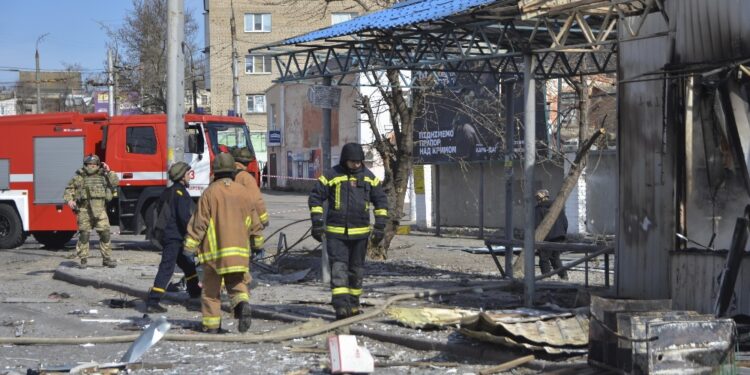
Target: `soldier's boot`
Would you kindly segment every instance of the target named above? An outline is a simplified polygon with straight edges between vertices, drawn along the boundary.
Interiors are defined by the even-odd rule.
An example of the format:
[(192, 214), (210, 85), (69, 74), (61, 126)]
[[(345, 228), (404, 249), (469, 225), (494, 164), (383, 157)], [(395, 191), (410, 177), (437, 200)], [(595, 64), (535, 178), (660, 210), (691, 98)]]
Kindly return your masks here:
[(110, 231), (107, 229), (98, 231), (99, 238), (100, 240), (99, 245), (103, 260), (103, 267), (114, 268), (118, 265), (111, 254), (111, 238)]
[(81, 258), (80, 261), (80, 268), (85, 269), (88, 267), (87, 264), (87, 258)]
[(246, 332), (250, 327), (252, 322), (251, 317), (251, 308), (248, 302), (242, 301), (235, 306), (234, 311), (234, 315), (238, 320), (238, 331), (242, 333)]

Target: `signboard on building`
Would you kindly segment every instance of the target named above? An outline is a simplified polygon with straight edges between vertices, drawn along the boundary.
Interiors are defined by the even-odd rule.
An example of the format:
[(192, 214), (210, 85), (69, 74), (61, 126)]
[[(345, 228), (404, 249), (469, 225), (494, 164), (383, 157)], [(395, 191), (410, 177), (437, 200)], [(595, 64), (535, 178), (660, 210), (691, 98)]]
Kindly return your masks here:
[(308, 90), (308, 99), (312, 105), (321, 108), (327, 108), (329, 109), (338, 108), (341, 94), (341, 88), (332, 86), (313, 85)]
[(282, 144), (282, 135), (280, 130), (268, 130), (267, 146), (272, 147), (281, 146)]

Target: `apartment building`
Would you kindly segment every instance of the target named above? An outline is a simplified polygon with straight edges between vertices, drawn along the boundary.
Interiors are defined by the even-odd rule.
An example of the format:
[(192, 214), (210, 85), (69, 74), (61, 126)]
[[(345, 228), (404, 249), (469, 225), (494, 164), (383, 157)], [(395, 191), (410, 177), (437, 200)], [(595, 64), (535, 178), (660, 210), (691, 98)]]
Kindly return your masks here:
[[(272, 58), (262, 54), (248, 55), (248, 49), (305, 33), (356, 17), (363, 9), (353, 0), (348, 0), (332, 2), (323, 0), (204, 0), (206, 41), (208, 45), (205, 50), (208, 55), (209, 69), (208, 86), (211, 92), (211, 112), (215, 114), (228, 114), (234, 109), (233, 91), (232, 54), (236, 49), (237, 57), (239, 100), (239, 112), (248, 124), (259, 161), (266, 162), (267, 104), (265, 93), (279, 74)], [(231, 26), (233, 17), (235, 25), (234, 39)]]

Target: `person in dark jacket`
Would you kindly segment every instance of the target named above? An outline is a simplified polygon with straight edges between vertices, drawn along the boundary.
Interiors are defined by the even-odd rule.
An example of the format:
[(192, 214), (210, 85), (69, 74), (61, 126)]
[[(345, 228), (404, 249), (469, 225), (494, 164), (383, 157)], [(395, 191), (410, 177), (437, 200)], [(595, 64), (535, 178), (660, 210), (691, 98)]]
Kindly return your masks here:
[[(388, 214), (387, 207), (387, 199), (379, 179), (363, 165), (364, 153), (360, 144), (349, 143), (343, 146), (339, 164), (319, 177), (309, 197), (309, 205), (312, 223), (312, 236), (317, 240), (322, 242), (324, 233), (326, 238), (326, 246), (330, 261), (331, 275), (332, 303), (337, 319), (343, 319), (360, 313), (360, 297), (362, 293), (363, 270), (368, 238), (376, 245), (383, 241)], [(375, 225), (370, 229), (370, 207), (374, 207)], [(327, 212), (324, 219), (324, 202), (327, 202)]]
[[(550, 242), (564, 242), (566, 239), (568, 224), (567, 218), (563, 210), (561, 211), (551, 229), (543, 241)], [(542, 275), (556, 269), (562, 267), (559, 251), (539, 250), (539, 264)], [(537, 204), (535, 208), (535, 220), (537, 228), (548, 213), (551, 205), (549, 191), (545, 189), (541, 189), (536, 192), (535, 196), (537, 200)], [(568, 280), (567, 272), (563, 270), (557, 274), (561, 279)]]
[(162, 193), (157, 207), (161, 207), (161, 210), (171, 210), (171, 218), (164, 228), (163, 237), (160, 241), (163, 249), (162, 256), (153, 286), (150, 290), (147, 301), (147, 313), (163, 313), (168, 310), (159, 303), (166, 290), (168, 284), (174, 273), (175, 265), (179, 266), (184, 272), (188, 292), (191, 298), (197, 298), (201, 296), (201, 290), (194, 262), (183, 253), (183, 244), (187, 231), (187, 226), (195, 207), (194, 203), (187, 190), (189, 183), (189, 176), (187, 172), (192, 168), (184, 162), (177, 162), (171, 166), (168, 172), (169, 177), (173, 184)]

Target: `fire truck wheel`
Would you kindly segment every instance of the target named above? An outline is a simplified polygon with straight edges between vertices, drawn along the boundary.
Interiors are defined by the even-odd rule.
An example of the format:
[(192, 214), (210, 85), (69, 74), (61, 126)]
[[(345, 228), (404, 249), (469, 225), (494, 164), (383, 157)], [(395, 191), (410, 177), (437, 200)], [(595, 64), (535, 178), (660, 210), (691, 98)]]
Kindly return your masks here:
[(0, 249), (11, 249), (19, 246), (25, 241), (22, 225), (20, 218), (15, 210), (12, 206), (5, 204), (0, 204)]
[(39, 232), (33, 232), (32, 234), (36, 240), (38, 242), (45, 246), (45, 248), (50, 249), (63, 249), (65, 244), (72, 239), (76, 232), (74, 231), (41, 231)]

